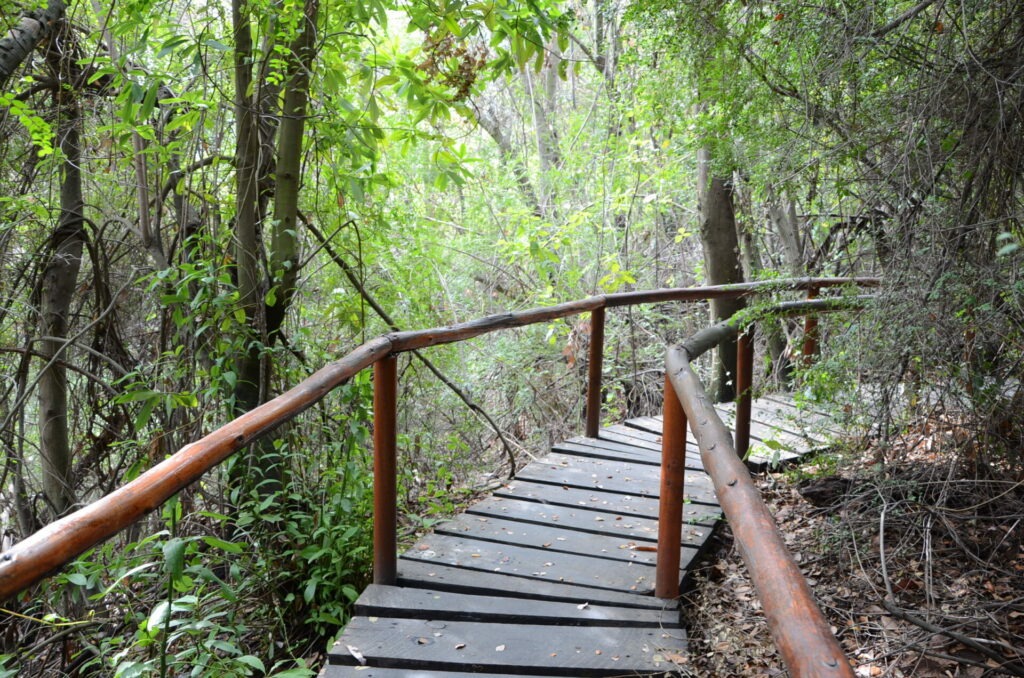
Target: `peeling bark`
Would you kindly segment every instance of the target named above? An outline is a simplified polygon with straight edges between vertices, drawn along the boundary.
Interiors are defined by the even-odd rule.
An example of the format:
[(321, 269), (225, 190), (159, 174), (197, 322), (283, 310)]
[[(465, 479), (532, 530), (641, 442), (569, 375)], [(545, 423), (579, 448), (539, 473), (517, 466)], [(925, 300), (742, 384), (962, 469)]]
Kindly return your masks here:
[[(698, 178), (697, 183), (701, 241), (703, 246), (707, 284), (714, 285), (742, 282), (743, 278), (740, 261), (733, 201), (731, 178), (712, 176), (710, 169), (710, 154), (705, 148), (698, 151)], [(735, 394), (736, 340), (730, 340), (719, 345), (715, 381), (711, 389), (714, 399), (719, 402), (732, 400)], [(714, 299), (710, 301), (712, 322), (717, 323), (730, 317), (744, 306), (742, 299)]]
[(44, 8), (24, 13), (18, 22), (0, 41), (0, 89), (6, 86), (7, 82), (40, 42), (50, 36), (63, 18), (66, 10), (66, 4), (61, 0), (49, 0)]

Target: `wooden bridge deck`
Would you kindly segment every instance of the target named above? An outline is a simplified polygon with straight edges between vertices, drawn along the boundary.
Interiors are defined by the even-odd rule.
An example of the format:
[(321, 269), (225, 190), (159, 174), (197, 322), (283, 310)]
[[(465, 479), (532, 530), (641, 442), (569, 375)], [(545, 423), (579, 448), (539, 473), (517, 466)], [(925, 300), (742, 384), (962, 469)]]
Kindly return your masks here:
[[(484, 673), (493, 676), (629, 676), (670, 674), (687, 644), (679, 617), (679, 601), (653, 597), (657, 534), (661, 417), (642, 417), (602, 429), (598, 438), (577, 437), (554, 446), (549, 454), (523, 468), (514, 480), (421, 539), (399, 558), (398, 586), (369, 586), (356, 603), (355, 615), (330, 653), (322, 678), (430, 678)], [(750, 465), (761, 468), (776, 455), (786, 460), (827, 446), (821, 414), (797, 410), (789, 398), (775, 395), (753, 401)], [(689, 564), (700, 555), (721, 516), (710, 478), (704, 473), (692, 435), (687, 444), (686, 504), (680, 578), (685, 582)], [(717, 406), (724, 421), (731, 425), (733, 404)]]

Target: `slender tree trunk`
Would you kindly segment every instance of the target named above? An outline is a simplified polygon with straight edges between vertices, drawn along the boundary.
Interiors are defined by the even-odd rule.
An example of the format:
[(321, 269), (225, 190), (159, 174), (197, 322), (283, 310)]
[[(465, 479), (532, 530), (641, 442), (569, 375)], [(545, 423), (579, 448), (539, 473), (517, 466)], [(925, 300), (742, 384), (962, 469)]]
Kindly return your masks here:
[(800, 236), (800, 227), (797, 215), (795, 202), (783, 196), (777, 199), (770, 195), (769, 218), (782, 244), (782, 249), (790, 275), (796, 278), (805, 274), (805, 259)]
[[(253, 41), (247, 0), (232, 0), (232, 19), (235, 44), (234, 63), (236, 138), (236, 166), (235, 263), (240, 306), (246, 318), (245, 338), (235, 362), (234, 409), (239, 414), (251, 410), (266, 400), (272, 366), (270, 355), (265, 349), (268, 343), (264, 277), (262, 271), (263, 251), (260, 231), (268, 187), (261, 179), (269, 165), (261, 155), (261, 136), (259, 116), (263, 102), (253, 80)], [(280, 468), (276, 453), (269, 441), (262, 441), (250, 448), (246, 458), (235, 464), (230, 482), (235, 487), (257, 487), (261, 496), (268, 496), (280, 489)]]
[[(58, 86), (55, 97), (58, 114), (57, 135), (63, 158), (58, 225), (51, 237), (47, 260), (43, 268), (40, 301), (40, 335), (48, 338), (41, 342), (40, 351), (48, 364), (63, 348), (69, 322), (68, 314), (75, 290), (86, 236), (84, 225), (84, 202), (82, 192), (80, 134), (81, 116), (76, 94), (73, 88)], [(65, 368), (55, 361), (41, 375), (38, 388), (39, 410), (39, 439), (41, 451), (44, 493), (55, 516), (64, 514), (75, 501), (71, 473), (71, 453), (68, 428), (67, 380)], [(69, 82), (67, 70), (71, 60), (69, 51), (65, 45), (64, 54), (52, 55), (52, 63), (60, 82)]]
[[(234, 63), (236, 135), (236, 169), (235, 250), (234, 254), (240, 305), (244, 311), (247, 324), (258, 336), (262, 336), (265, 326), (260, 259), (259, 222), (259, 168), (260, 158), (259, 137), (253, 90), (253, 47), (249, 11), (245, 0), (232, 0), (232, 17), (235, 42)], [(240, 413), (250, 410), (260, 403), (261, 389), (260, 349), (251, 336), (236, 363), (235, 410)]]
[(297, 226), (298, 199), (300, 190), (302, 150), (308, 101), (309, 75), (314, 64), (316, 27), (320, 0), (306, 0), (303, 25), (292, 46), (292, 54), (289, 64), (278, 142), (274, 212), (274, 227), (271, 250), (271, 273), (274, 277), (270, 284), (278, 286), (274, 302), (267, 307), (267, 326), (269, 341), (273, 342), (280, 337), (281, 326), (295, 291), (298, 272), (298, 249)]
[(504, 130), (496, 115), (481, 105), (478, 111), (478, 121), (483, 128), (492, 138), (498, 146), (500, 158), (503, 165), (511, 168), (518, 188), (523, 198), (530, 207), (534, 215), (539, 218), (543, 218), (543, 212), (535, 190), (526, 168), (521, 158), (514, 153), (511, 140)]
[[(776, 321), (768, 320), (758, 324), (766, 340), (768, 352), (771, 360), (768, 370), (768, 374), (777, 378), (779, 385), (785, 387), (789, 385), (793, 366), (786, 356), (787, 341), (785, 326), (788, 320), (784, 318)], [(743, 272), (747, 280), (755, 280), (763, 267), (763, 260), (755, 231), (750, 228), (746, 228), (738, 221), (737, 226), (742, 255)], [(742, 202), (748, 214), (754, 214), (753, 200), (748, 194), (744, 194)], [(739, 191), (734, 189), (734, 196), (739, 196)]]
[(538, 78), (534, 78), (532, 70), (528, 66), (521, 69), (520, 74), (531, 103), (535, 132), (535, 136), (541, 174), (538, 184), (541, 191), (539, 197), (542, 211), (553, 219), (557, 219), (557, 213), (550, 172), (559, 168), (562, 162), (557, 131), (550, 120), (554, 109), (558, 78), (557, 69), (560, 58), (556, 44), (552, 43), (549, 54), (545, 58), (545, 64)]
[(44, 7), (24, 13), (20, 19), (0, 41), (0, 89), (4, 88), (13, 74), (29, 56), (39, 43), (53, 33), (54, 29), (63, 19), (67, 5), (61, 0), (48, 0)]
[[(707, 283), (711, 285), (734, 283), (743, 281), (733, 202), (731, 178), (711, 175), (710, 155), (706, 148), (698, 151), (698, 179), (697, 183), (701, 241), (703, 246)], [(733, 399), (735, 394), (736, 341), (721, 343), (718, 348), (718, 362), (715, 381), (712, 390), (714, 398), (719, 402)], [(712, 320), (718, 322), (729, 318), (744, 305), (741, 299), (714, 299), (710, 303)]]

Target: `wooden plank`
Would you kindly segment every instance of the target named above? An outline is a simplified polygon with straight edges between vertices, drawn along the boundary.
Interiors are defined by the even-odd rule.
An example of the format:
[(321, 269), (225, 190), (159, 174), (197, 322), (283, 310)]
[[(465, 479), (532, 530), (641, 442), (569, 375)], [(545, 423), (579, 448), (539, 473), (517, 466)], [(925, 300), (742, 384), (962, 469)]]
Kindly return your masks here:
[(552, 445), (552, 451), (595, 458), (624, 461), (652, 466), (660, 467), (660, 456), (651, 451), (629, 446), (624, 444), (609, 444), (605, 441), (596, 439), (578, 438)]
[(390, 586), (370, 585), (355, 603), (355, 615), (368, 617), (408, 618), (447, 621), (466, 621), (531, 624), (549, 624), (561, 626), (607, 626), (661, 628), (681, 628), (678, 609), (648, 610), (586, 603), (580, 604), (561, 602), (505, 598), (497, 605), (493, 596), (424, 589), (415, 589)]
[(643, 594), (653, 591), (654, 566), (636, 562), (624, 562), (614, 563), (604, 558), (580, 554), (555, 553), (548, 550), (489, 542), (434, 533), (426, 537), (411, 550), (402, 555), (404, 559), (434, 562), (480, 571), (501, 572), (543, 581), (555, 581), (580, 584), (617, 591), (631, 591)]
[[(417, 668), (409, 669), (394, 669), (366, 666), (344, 666), (327, 663), (322, 668), (317, 678), (467, 678), (471, 676), (481, 677), (479, 673), (471, 673), (448, 671), (426, 671)], [(515, 674), (493, 674), (487, 674), (487, 678), (545, 678), (537, 675)]]
[(771, 416), (787, 421), (792, 421), (796, 425), (800, 426), (802, 430), (819, 430), (829, 435), (838, 435), (842, 433), (841, 427), (835, 426), (830, 415), (818, 412), (815, 410), (799, 407), (791, 400), (783, 402), (765, 398), (757, 400), (761, 408)]
[[(786, 461), (797, 458), (814, 448), (814, 444), (802, 435), (790, 433), (752, 419), (751, 424), (751, 450), (747, 461), (760, 468), (775, 460)], [(627, 424), (644, 426), (648, 430), (661, 425), (660, 418), (647, 417), (630, 420)], [(718, 404), (716, 410), (726, 427), (731, 429), (733, 425), (733, 411)], [(783, 447), (777, 450), (772, 448), (771, 444), (766, 444), (765, 440), (771, 440)]]
[[(623, 537), (640, 542), (657, 542), (657, 520), (627, 515), (609, 515), (605, 512), (591, 510), (585, 507), (557, 507), (542, 503), (495, 497), (491, 497), (469, 507), (466, 514), (488, 517), (511, 517), (518, 521), (550, 526), (559, 526), (591, 533)], [(684, 530), (684, 541), (694, 544), (701, 543), (711, 533), (711, 528), (706, 525), (688, 525)]]
[(632, 428), (641, 430), (661, 436), (663, 431), (663, 417), (642, 416), (644, 417), (635, 417), (625, 421), (624, 425)]
[(817, 416), (826, 419), (830, 418), (830, 413), (820, 408), (810, 401), (803, 401), (800, 407), (797, 407), (796, 402), (792, 395), (777, 393), (768, 393), (763, 395), (757, 400), (762, 400), (791, 408), (802, 415)]
[[(624, 465), (614, 466), (587, 465), (583, 459), (553, 454), (544, 458), (548, 463), (541, 464), (536, 462), (521, 470), (516, 478), (526, 481), (545, 483), (565, 488), (583, 488), (627, 496), (657, 497), (660, 490), (660, 477), (641, 470), (637, 464), (626, 469)], [(685, 497), (692, 501), (704, 503), (716, 503), (717, 499), (709, 476), (700, 471), (688, 471), (685, 476)]]
[[(568, 486), (515, 480), (496, 490), (495, 496), (538, 502), (554, 506), (575, 507), (585, 507), (619, 515), (630, 515), (654, 519), (658, 518), (658, 499), (647, 496), (619, 495), (598, 491), (592, 491)], [(689, 497), (691, 502), (684, 507), (684, 515), (689, 522), (702, 523), (722, 514), (713, 493), (707, 502), (704, 494)]]
[[(519, 545), (529, 548), (539, 548), (556, 553), (583, 554), (589, 556), (605, 558), (614, 561), (628, 561), (655, 565), (657, 555), (655, 543), (635, 540), (625, 535), (607, 535), (575, 530), (554, 524), (541, 525), (496, 517), (462, 514), (436, 528), (435, 533), (495, 542), (501, 544)], [(683, 549), (694, 548), (684, 544)], [(599, 522), (618, 522), (609, 520)]]
[[(599, 433), (599, 439), (628, 444), (633, 446), (640, 447), (661, 453), (661, 437), (659, 433), (656, 437), (652, 434), (644, 435), (647, 433), (619, 425), (614, 425), (616, 426), (603, 428)], [(690, 447), (690, 439), (688, 438), (688, 450)]]
[[(652, 465), (660, 467), (661, 457), (660, 443), (655, 450), (649, 447), (641, 447), (628, 443), (614, 441), (601, 438), (593, 438), (577, 437), (551, 447), (555, 451), (569, 452), (573, 454), (598, 458), (617, 459)], [(688, 442), (686, 455), (687, 467), (696, 470), (704, 470), (696, 443)]]
[[(808, 449), (824, 447), (828, 445), (828, 438), (822, 433), (813, 431), (805, 427), (793, 417), (775, 413), (771, 406), (766, 407), (761, 403), (756, 403), (752, 409), (752, 428), (755, 423), (763, 427), (800, 438), (805, 442)], [(735, 419), (735, 403), (728, 403), (721, 406), (722, 411), (720, 415), (727, 425), (732, 426)]]
[[(645, 445), (660, 451), (662, 443), (662, 436), (660, 432), (655, 433), (634, 428), (621, 424), (617, 424), (603, 429), (601, 433), (607, 432), (610, 434), (616, 434), (626, 436), (630, 439), (636, 441), (642, 441)], [(692, 444), (696, 450), (695, 440), (693, 437), (692, 432), (687, 430), (687, 448)]]
[(519, 577), (510, 574), (471, 570), (435, 562), (399, 558), (398, 567), (398, 584), (404, 587), (436, 589), (493, 596), (497, 602), (513, 597), (535, 600), (547, 600), (569, 602), (576, 604), (586, 603), (612, 605), (642, 609), (662, 609), (665, 605), (678, 606), (678, 601), (667, 601), (629, 591), (613, 591), (605, 589), (597, 589), (584, 585)]
[(345, 630), (344, 639), (336, 644), (329, 653), (329, 661), (336, 664), (355, 665), (357, 661), (348, 647), (356, 648), (368, 664), (392, 668), (415, 668), (424, 670), (494, 672), (573, 676), (597, 676), (636, 675), (670, 670), (673, 665), (665, 660), (665, 654), (678, 654), (686, 651), (685, 633), (678, 629), (666, 629), (587, 627), (558, 627), (555, 633), (551, 626), (460, 622), (434, 622), (419, 620), (378, 618), (374, 620), (361, 616), (352, 618)]
[(519, 472), (516, 477), (526, 480), (544, 478), (551, 482), (561, 481), (565, 484), (604, 489), (608, 491), (644, 495), (658, 495), (660, 480), (660, 467), (626, 462), (579, 457), (558, 453), (551, 453), (533, 462)]

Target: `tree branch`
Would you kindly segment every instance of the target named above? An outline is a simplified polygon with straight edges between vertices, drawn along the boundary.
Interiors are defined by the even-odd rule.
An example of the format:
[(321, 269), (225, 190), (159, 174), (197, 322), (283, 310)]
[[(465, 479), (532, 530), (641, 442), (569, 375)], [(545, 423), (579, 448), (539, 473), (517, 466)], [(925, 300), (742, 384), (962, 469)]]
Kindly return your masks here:
[(51, 33), (54, 27), (64, 17), (66, 6), (62, 0), (49, 0), (44, 8), (24, 13), (18, 22), (0, 41), (0, 89), (2, 89), (13, 74), (28, 57), (38, 44)]
[(1006, 657), (965, 635), (936, 625), (919, 618), (899, 608), (887, 599), (883, 599), (881, 603), (884, 608), (892, 614), (932, 633), (944, 635), (979, 652), (989, 658), (998, 663), (998, 669), (1014, 676), (1024, 676), (1024, 666), (1009, 662)]
[[(504, 447), (510, 468), (508, 477), (512, 479), (517, 469), (514, 450), (499, 427), (489, 414), (456, 384), (445, 375), (425, 356), (419, 350), (412, 350), (413, 355), (418, 359), (471, 410), (483, 418), (496, 434)], [(300, 215), (306, 226), (317, 239), (326, 253), (339, 268), (357, 291), (374, 311), (389, 327), (393, 331), (402, 331), (385, 310), (365, 288), (352, 268), (336, 253), (322, 233), (312, 223), (306, 216)]]
[(937, 0), (923, 0), (919, 4), (910, 9), (889, 23), (871, 33), (870, 37), (875, 38), (879, 38), (897, 28), (904, 23), (912, 19), (935, 2)]

